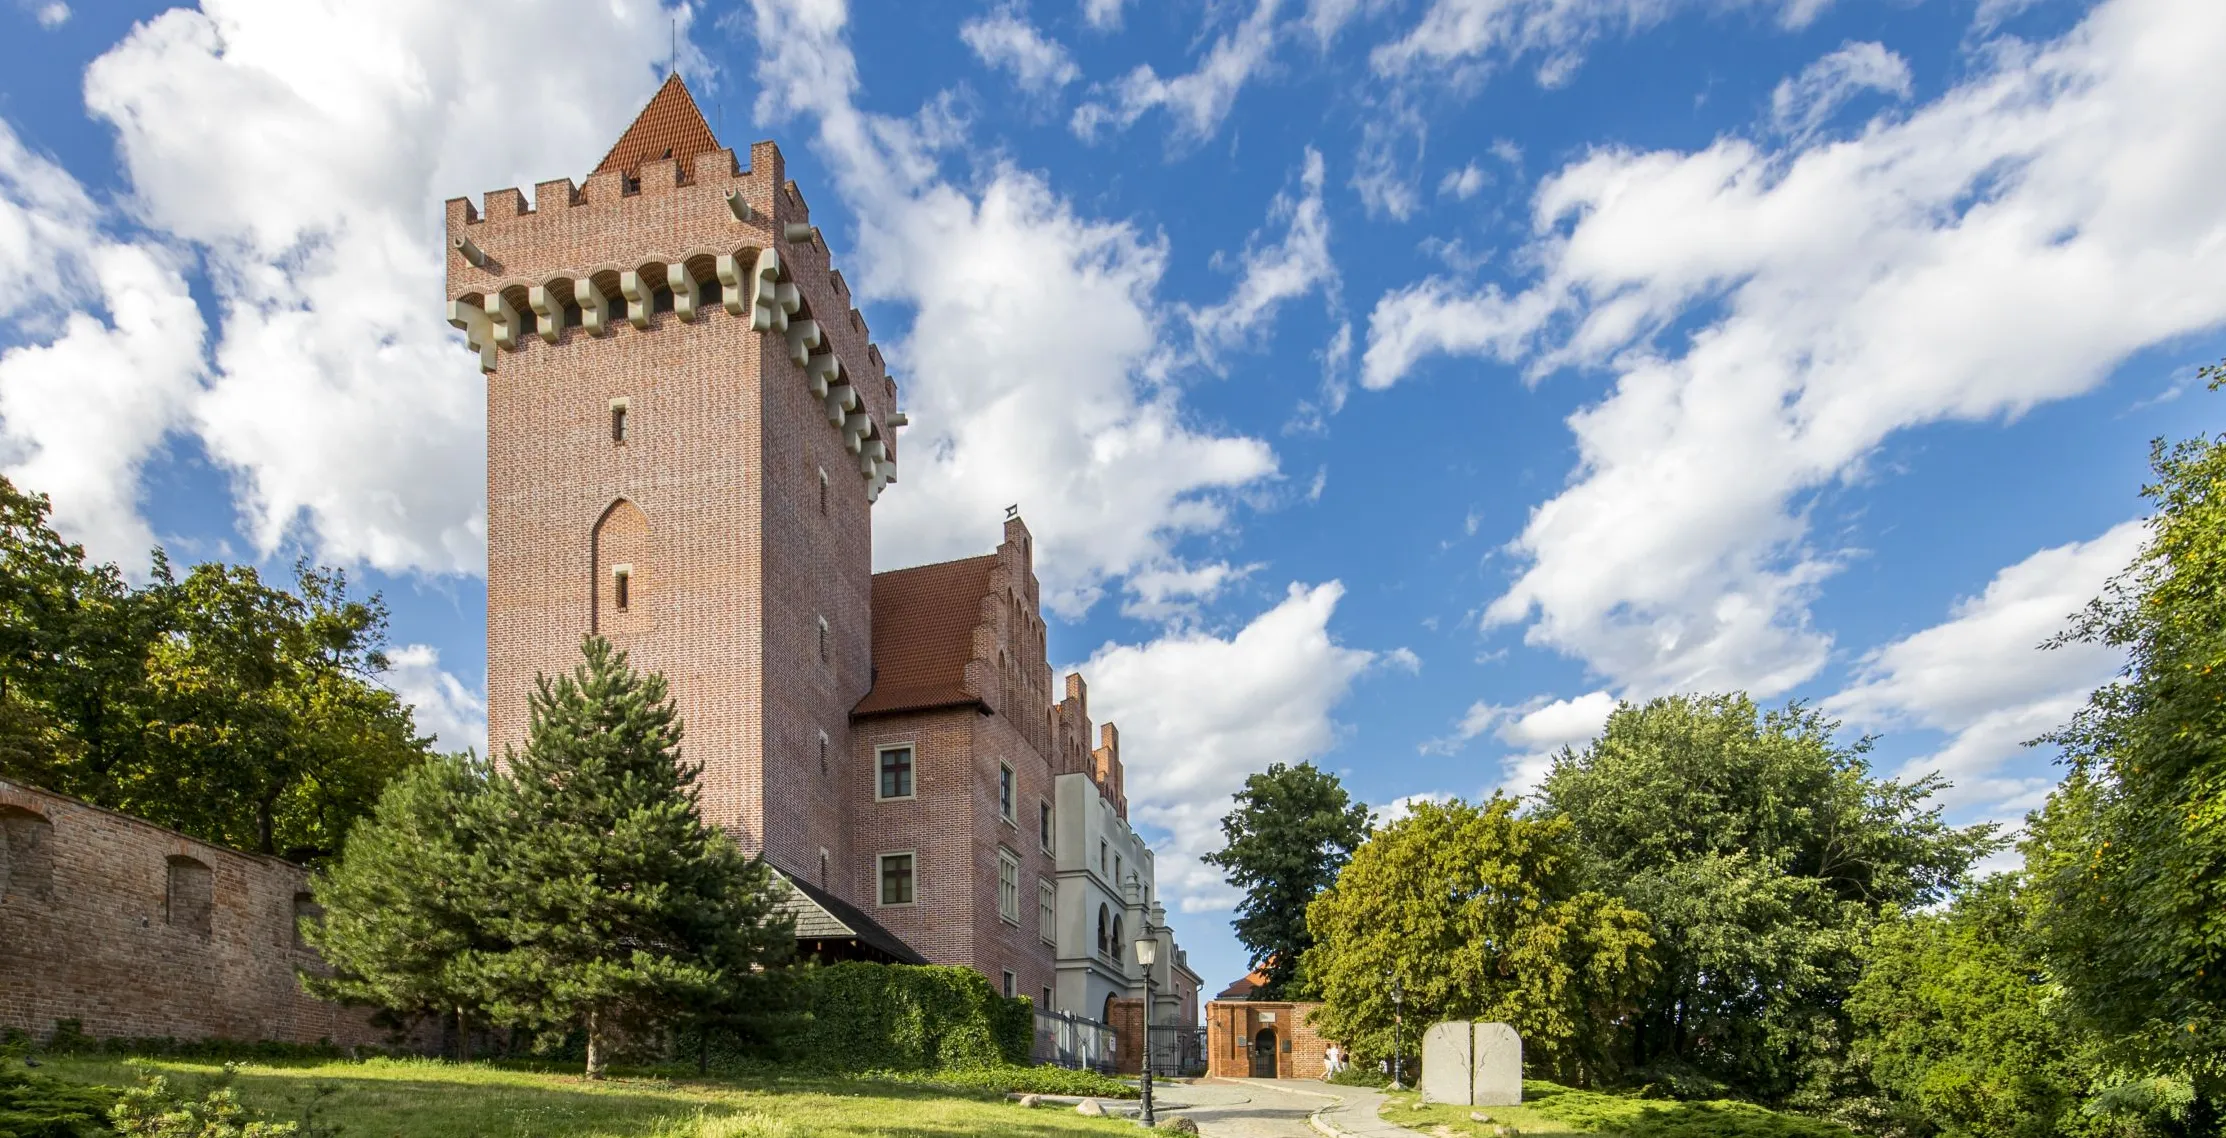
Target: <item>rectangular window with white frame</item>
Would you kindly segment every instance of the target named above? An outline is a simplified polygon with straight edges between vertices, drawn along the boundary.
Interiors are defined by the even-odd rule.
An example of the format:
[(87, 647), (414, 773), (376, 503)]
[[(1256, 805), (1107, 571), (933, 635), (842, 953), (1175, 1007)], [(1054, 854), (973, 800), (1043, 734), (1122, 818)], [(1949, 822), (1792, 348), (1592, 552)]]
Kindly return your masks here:
[(1003, 989), (1003, 995), (1007, 998), (1017, 998), (1017, 975), (1012, 971), (1008, 969), (1002, 971)]
[(1018, 926), (1020, 922), (1018, 881), (1020, 869), (1017, 856), (1001, 848), (998, 853), (998, 901), (1000, 918), (1007, 923)]
[(1052, 805), (1048, 801), (1039, 803), (1039, 838), (1040, 848), (1047, 853), (1054, 852), (1054, 814)]
[(877, 748), (877, 774), (876, 799), (884, 801), (912, 799), (915, 793), (915, 764), (913, 747), (908, 744)]
[(908, 851), (881, 854), (878, 859), (879, 872), (878, 899), (881, 906), (906, 906), (914, 904), (916, 893), (916, 854)]
[(1056, 890), (1050, 882), (1039, 882), (1039, 938), (1047, 944), (1057, 945), (1056, 921)]
[(1000, 818), (1009, 823), (1015, 822), (1015, 776), (1011, 765), (1000, 763), (998, 779), (999, 809)]

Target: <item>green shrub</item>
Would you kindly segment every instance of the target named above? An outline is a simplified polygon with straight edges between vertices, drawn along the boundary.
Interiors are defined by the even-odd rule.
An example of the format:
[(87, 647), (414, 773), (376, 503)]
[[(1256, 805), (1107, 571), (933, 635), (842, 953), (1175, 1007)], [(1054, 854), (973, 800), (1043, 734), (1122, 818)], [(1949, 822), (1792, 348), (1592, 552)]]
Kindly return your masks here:
[(108, 1111), (120, 1093), (114, 1088), (73, 1083), (34, 1073), (12, 1062), (0, 1062), (0, 1138), (106, 1138), (111, 1132), (105, 1121)]
[(1323, 1081), (1333, 1085), (1380, 1089), (1388, 1085), (1389, 1079), (1385, 1073), (1372, 1067), (1364, 1067), (1356, 1065), (1349, 1065)]
[(272, 1121), (242, 1104), (231, 1084), (237, 1067), (227, 1063), (222, 1074), (190, 1092), (173, 1090), (164, 1076), (143, 1074), (137, 1087), (125, 1092), (112, 1108), (109, 1116), (116, 1132), (126, 1138), (287, 1138), (298, 1131), (297, 1123)]
[(896, 966), (853, 962), (802, 969), (796, 977), (809, 1018), (783, 1046), (787, 1059), (799, 1065), (829, 1071), (944, 1071), (1026, 1064), (1033, 1041), (1032, 1003), (1025, 998), (1003, 998), (978, 971), (957, 966)]

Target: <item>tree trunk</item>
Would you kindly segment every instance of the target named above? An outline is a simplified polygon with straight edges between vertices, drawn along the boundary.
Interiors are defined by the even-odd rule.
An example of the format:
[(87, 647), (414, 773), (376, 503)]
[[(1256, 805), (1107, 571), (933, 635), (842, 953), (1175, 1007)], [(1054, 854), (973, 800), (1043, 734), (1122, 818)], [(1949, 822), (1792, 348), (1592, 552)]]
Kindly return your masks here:
[(457, 1035), (456, 1058), (459, 1063), (469, 1063), (471, 1056), (468, 1014), (463, 1005), (458, 1005), (455, 1010), (456, 1031)]
[(598, 1012), (592, 1010), (587, 1014), (586, 1027), (586, 1066), (585, 1077), (590, 1080), (600, 1080), (605, 1077), (607, 1062)]

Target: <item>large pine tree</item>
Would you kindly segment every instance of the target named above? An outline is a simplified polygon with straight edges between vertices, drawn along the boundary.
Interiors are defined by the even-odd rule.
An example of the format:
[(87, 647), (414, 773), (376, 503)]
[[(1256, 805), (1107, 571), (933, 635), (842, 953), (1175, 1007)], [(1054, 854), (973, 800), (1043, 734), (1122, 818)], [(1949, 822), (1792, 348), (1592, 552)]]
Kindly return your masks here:
[(695, 783), (700, 766), (681, 761), (682, 730), (661, 675), (641, 675), (606, 640), (590, 636), (583, 645), (584, 662), (569, 676), (539, 679), (531, 703), (527, 748), (506, 754), (507, 776), (492, 785), (480, 866), (489, 909), (481, 918), (496, 945), (467, 953), (496, 1020), (540, 1028), (584, 1027), (589, 1078), (601, 1077), (615, 1038), (675, 1016), (721, 1006), (745, 1012), (762, 997), (762, 966), (788, 953), (793, 932), (777, 908), (769, 869), (699, 817)]

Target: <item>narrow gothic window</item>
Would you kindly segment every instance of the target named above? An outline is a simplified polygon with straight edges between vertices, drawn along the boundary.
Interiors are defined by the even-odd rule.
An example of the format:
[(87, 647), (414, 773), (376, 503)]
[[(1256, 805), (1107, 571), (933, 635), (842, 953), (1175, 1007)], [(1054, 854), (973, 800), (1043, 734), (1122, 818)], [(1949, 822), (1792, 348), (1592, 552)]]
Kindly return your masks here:
[(622, 612), (628, 611), (630, 604), (630, 584), (631, 572), (629, 567), (621, 567), (613, 571), (613, 596), (615, 610)]
[(828, 879), (828, 851), (822, 847), (819, 851), (818, 868), (818, 881), (821, 888), (826, 888)]
[(825, 618), (822, 616), (818, 618), (818, 653), (821, 664), (827, 663), (830, 658), (829, 633), (829, 626)]
[(1046, 852), (1052, 852), (1054, 848), (1053, 841), (1053, 808), (1049, 802), (1039, 803), (1039, 846)]
[(614, 402), (610, 408), (610, 430), (612, 443), (623, 444), (628, 440), (628, 428), (629, 406), (624, 402)]
[(829, 489), (829, 478), (823, 468), (818, 471), (819, 485), (819, 510), (824, 516), (828, 511)]
[(824, 776), (828, 773), (828, 752), (830, 740), (826, 732), (820, 731), (818, 740), (819, 748), (818, 752), (820, 773)]

